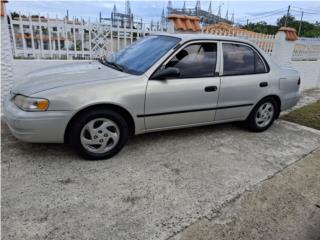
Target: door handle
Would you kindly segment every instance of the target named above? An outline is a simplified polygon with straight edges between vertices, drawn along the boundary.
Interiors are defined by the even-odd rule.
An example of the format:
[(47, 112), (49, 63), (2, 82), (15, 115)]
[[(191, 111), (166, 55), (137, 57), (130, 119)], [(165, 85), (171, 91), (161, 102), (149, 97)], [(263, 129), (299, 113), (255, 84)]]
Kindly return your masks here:
[(207, 87), (206, 86), (204, 90), (206, 91), (204, 92), (210, 92), (217, 91), (217, 86), (208, 86)]
[(262, 87), (267, 87), (268, 86), (268, 82), (260, 82), (259, 86)]

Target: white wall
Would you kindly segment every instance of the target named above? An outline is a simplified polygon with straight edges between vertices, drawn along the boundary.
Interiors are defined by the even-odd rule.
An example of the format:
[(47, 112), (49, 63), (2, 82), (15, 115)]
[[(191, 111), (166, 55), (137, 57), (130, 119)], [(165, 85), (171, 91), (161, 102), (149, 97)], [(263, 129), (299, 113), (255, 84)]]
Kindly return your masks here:
[(1, 104), (2, 104), (5, 94), (7, 94), (12, 86), (13, 73), (12, 72), (12, 60), (13, 62), (12, 54), (10, 37), (9, 33), (7, 20), (6, 16), (2, 17), (1, 18)]
[(316, 61), (292, 61), (292, 65), (297, 69), (300, 71), (301, 77), (301, 88), (303, 89), (307, 89), (319, 87), (319, 83), (320, 79), (319, 80), (320, 72), (320, 60)]

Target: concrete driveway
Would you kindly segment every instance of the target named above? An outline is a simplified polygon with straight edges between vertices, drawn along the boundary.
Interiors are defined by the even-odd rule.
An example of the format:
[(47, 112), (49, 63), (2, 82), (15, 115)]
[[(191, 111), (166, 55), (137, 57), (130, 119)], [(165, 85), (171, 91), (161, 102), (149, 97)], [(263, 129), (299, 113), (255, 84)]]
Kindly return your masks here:
[(3, 239), (164, 239), (170, 238), (200, 218), (214, 218), (218, 209), (258, 183), (272, 176), (320, 146), (320, 137), (319, 132), (278, 120), (271, 129), (263, 133), (251, 133), (235, 125), (221, 125), (150, 134), (132, 138), (122, 152), (111, 160), (90, 162), (81, 160), (67, 147), (62, 145), (30, 144), (19, 142), (12, 137), (5, 126), (2, 127), (2, 235)]

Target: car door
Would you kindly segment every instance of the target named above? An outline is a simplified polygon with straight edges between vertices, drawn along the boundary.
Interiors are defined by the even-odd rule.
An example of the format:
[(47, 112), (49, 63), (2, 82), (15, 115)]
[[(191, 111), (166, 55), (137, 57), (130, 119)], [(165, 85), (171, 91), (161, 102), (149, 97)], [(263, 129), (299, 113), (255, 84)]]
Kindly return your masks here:
[(268, 65), (261, 55), (255, 48), (247, 44), (234, 42), (222, 42), (222, 50), (223, 54), (221, 54), (222, 61), (221, 68), (222, 70), (221, 81), (217, 111), (215, 117), (215, 122), (220, 122), (232, 120), (244, 120), (250, 112), (253, 106), (258, 100), (267, 95), (269, 83)]
[(170, 58), (156, 70), (160, 71), (169, 67), (178, 69), (181, 75), (178, 77), (161, 80), (150, 79), (147, 85), (145, 105), (145, 124), (147, 129), (172, 128), (179, 126), (209, 123), (214, 121), (215, 108), (217, 104), (220, 81), (220, 77), (216, 73), (219, 68), (219, 63), (217, 60), (219, 56), (218, 46), (217, 42), (193, 42), (183, 46)]

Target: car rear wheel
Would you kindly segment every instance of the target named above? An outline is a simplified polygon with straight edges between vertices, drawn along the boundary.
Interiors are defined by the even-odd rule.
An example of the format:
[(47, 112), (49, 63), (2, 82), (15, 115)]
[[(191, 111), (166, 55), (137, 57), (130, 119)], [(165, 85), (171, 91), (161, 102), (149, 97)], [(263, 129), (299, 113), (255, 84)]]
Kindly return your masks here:
[(128, 126), (125, 120), (121, 115), (114, 111), (108, 110), (93, 110), (83, 114), (73, 123), (70, 134), (70, 142), (74, 150), (84, 158), (90, 160), (100, 160), (110, 158), (120, 151), (128, 140)]
[(272, 98), (266, 98), (259, 102), (254, 108), (250, 114), (247, 120), (247, 125), (249, 130), (255, 132), (259, 132), (264, 131), (270, 127), (273, 123), (276, 117), (279, 110), (278, 107), (277, 102)]

